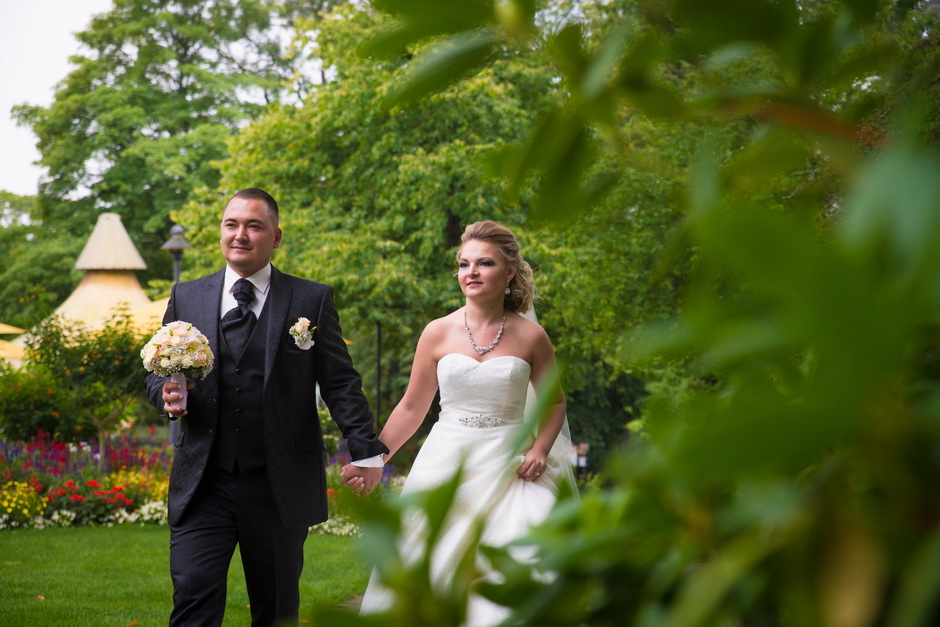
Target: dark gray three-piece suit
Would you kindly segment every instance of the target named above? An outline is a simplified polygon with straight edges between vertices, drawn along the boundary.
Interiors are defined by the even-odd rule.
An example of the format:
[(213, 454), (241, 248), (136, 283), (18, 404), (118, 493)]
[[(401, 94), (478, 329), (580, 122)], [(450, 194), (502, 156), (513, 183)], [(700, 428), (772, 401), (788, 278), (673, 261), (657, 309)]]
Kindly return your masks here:
[[(327, 518), (324, 450), (316, 403), (316, 385), (346, 439), (352, 459), (365, 459), (388, 451), (373, 433), (372, 416), (344, 342), (329, 286), (284, 274), (273, 267), (268, 295), (252, 334), (240, 357), (232, 354), (220, 331), (220, 306), (225, 271), (174, 287), (163, 323), (180, 320), (191, 323), (206, 335), (216, 358), (215, 369), (188, 394), (188, 414), (181, 419), (169, 485), (169, 522), (171, 526), (171, 569), (174, 581), (174, 613), (170, 624), (218, 624), (224, 607), (225, 575), (236, 542), (240, 546), (252, 607), (253, 625), (295, 619), (299, 603), (297, 586), (303, 561), (303, 543), (308, 527)], [(287, 330), (302, 316), (316, 326), (313, 348), (301, 350)], [(165, 379), (150, 373), (146, 379), (149, 399), (162, 412), (162, 390)]]

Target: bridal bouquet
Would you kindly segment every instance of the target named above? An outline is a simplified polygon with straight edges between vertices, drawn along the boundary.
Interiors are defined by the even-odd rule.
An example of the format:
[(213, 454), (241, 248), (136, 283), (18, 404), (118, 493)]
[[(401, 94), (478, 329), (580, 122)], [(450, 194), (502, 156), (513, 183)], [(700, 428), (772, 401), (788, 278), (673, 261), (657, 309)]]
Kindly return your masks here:
[(187, 392), (186, 379), (204, 379), (213, 368), (214, 357), (206, 337), (192, 324), (181, 321), (174, 321), (164, 326), (145, 344), (140, 353), (145, 369), (163, 377), (169, 377), (173, 382), (181, 384), (183, 397), (178, 407), (185, 410)]
[(191, 324), (183, 321), (175, 321), (164, 326), (149, 340), (140, 353), (145, 369), (165, 377), (179, 372), (189, 379), (203, 379), (211, 372), (214, 362), (214, 356), (209, 346), (207, 338)]

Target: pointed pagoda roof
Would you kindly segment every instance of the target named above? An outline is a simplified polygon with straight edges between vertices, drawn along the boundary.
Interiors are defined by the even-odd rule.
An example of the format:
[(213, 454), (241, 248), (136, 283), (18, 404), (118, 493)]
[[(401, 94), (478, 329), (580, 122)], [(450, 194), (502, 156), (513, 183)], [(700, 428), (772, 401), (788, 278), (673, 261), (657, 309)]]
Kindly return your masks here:
[(92, 327), (100, 327), (110, 319), (120, 307), (126, 307), (131, 313), (152, 303), (143, 290), (134, 271), (146, 269), (146, 265), (125, 229), (119, 215), (115, 213), (104, 213), (99, 215), (96, 225), (74, 267), (85, 271), (82, 280), (72, 293), (55, 311), (56, 315), (84, 323)]
[(75, 268), (82, 270), (144, 270), (147, 266), (124, 227), (119, 214), (113, 213), (103, 213), (99, 216), (95, 227), (76, 263)]

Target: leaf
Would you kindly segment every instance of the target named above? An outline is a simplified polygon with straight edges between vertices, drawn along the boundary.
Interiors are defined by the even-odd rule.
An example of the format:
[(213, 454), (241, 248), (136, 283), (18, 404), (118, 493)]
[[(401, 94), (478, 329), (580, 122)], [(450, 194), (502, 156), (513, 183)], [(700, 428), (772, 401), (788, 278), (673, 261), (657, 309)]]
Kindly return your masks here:
[(451, 37), (417, 59), (409, 77), (401, 84), (393, 88), (386, 99), (386, 106), (390, 108), (396, 106), (410, 103), (451, 86), (471, 71), (481, 65), (493, 52), (500, 39), (494, 32), (488, 29), (479, 29)]
[(707, 3), (694, 0), (679, 0), (676, 5), (676, 18), (689, 28), (684, 38), (697, 50), (707, 50), (720, 47), (727, 43), (746, 41), (759, 41), (774, 47), (793, 35), (799, 27), (799, 17), (793, 0), (713, 0)]
[(931, 534), (916, 546), (907, 562), (902, 568), (900, 585), (890, 612), (887, 623), (888, 627), (905, 627), (911, 625), (924, 625), (928, 619), (936, 614), (936, 592), (940, 587), (940, 531), (934, 530)]
[(596, 51), (590, 58), (578, 82), (578, 96), (585, 100), (592, 100), (600, 96), (608, 87), (609, 83), (614, 76), (620, 60), (626, 51), (626, 45), (632, 32), (632, 27), (629, 22), (625, 21), (612, 29), (610, 33), (605, 37)]

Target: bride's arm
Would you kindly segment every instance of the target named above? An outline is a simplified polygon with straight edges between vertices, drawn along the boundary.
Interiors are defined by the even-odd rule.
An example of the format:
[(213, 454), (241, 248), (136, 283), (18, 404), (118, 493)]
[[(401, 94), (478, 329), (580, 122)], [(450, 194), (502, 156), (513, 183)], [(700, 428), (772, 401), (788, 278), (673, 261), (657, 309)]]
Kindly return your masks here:
[(437, 373), (437, 359), (432, 349), (439, 344), (438, 331), (436, 321), (429, 324), (422, 333), (417, 345), (409, 382), (405, 394), (390, 415), (378, 439), (390, 450), (383, 458), (386, 463), (395, 453), (416, 431), (422, 423), (430, 407), (438, 388)]
[[(525, 460), (518, 470), (519, 477), (532, 481), (545, 471), (547, 457), (563, 426), (566, 416), (566, 404), (563, 392), (559, 386), (557, 389), (550, 392), (558, 397), (548, 406), (548, 415), (542, 419), (535, 441), (525, 456)], [(543, 328), (539, 327), (532, 345), (532, 381), (538, 396), (547, 393), (542, 387), (547, 377), (557, 366), (552, 345)]]

